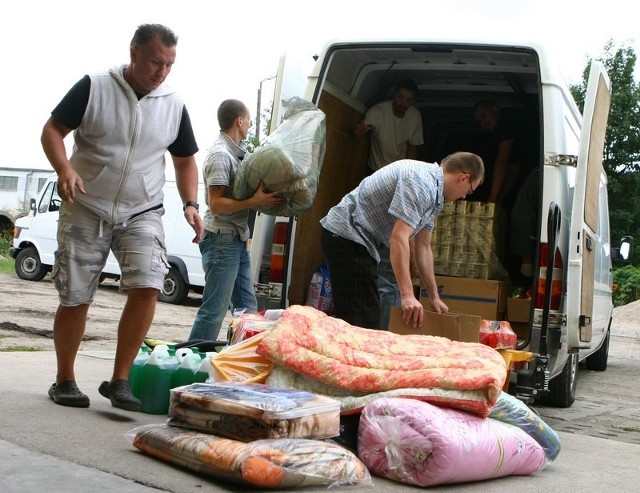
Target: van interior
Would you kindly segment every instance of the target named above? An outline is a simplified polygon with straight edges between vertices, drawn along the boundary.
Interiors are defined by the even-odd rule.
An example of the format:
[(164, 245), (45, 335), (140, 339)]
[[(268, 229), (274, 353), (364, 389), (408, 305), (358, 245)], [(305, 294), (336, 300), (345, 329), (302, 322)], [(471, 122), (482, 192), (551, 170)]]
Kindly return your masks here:
[[(356, 45), (335, 44), (324, 60), (314, 94), (314, 102), (326, 113), (327, 147), (315, 203), (311, 209), (297, 217), (291, 279), (288, 294), (290, 304), (304, 304), (310, 278), (322, 261), (319, 220), (366, 176), (369, 151), (369, 137), (354, 137), (353, 129), (371, 106), (383, 100), (392, 98), (396, 83), (407, 77), (417, 82), (418, 90), (415, 106), (422, 114), (424, 145), (419, 148), (419, 160), (438, 162), (451, 152), (462, 150), (474, 152), (482, 157), (486, 168), (485, 182), (467, 200), (487, 201), (497, 145), (495, 138), (474, 120), (474, 107), (480, 100), (490, 100), (500, 107), (503, 121), (517, 127), (521, 140), (520, 167), (510, 170), (511, 188), (500, 197), (499, 208), (507, 218), (515, 194), (530, 170), (541, 169), (542, 158), (541, 122), (542, 88), (538, 57), (532, 49), (485, 45), (406, 43), (361, 44)], [(499, 262), (504, 269), (496, 275), (481, 273), (479, 278), (497, 278), (522, 284), (519, 259), (510, 254), (508, 242), (508, 218), (495, 233), (496, 241), (487, 241), (486, 248), (495, 250)], [(531, 231), (540, 231), (537, 213)], [(535, 188), (530, 191), (534, 201), (539, 195)], [(438, 262), (438, 252), (434, 250), (434, 258)]]

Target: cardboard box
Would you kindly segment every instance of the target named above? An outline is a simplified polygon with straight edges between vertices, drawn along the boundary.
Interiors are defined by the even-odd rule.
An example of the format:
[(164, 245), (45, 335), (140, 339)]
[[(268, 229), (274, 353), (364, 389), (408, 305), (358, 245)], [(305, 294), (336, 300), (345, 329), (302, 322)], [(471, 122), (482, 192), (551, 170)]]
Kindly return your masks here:
[(511, 328), (516, 334), (519, 340), (526, 339), (529, 337), (530, 327), (528, 322), (514, 322), (510, 321)]
[(450, 313), (445, 314), (441, 314), (431, 311), (425, 310), (423, 324), (422, 328), (416, 328), (404, 325), (402, 321), (402, 309), (398, 307), (392, 307), (389, 320), (388, 331), (402, 335), (413, 334), (419, 334), (445, 337), (452, 340), (466, 342), (479, 342), (480, 317), (471, 315)]
[[(487, 320), (504, 320), (507, 308), (507, 297), (509, 289), (508, 283), (504, 281), (471, 279), (441, 276), (436, 276), (436, 280), (440, 297), (448, 307), (450, 312), (471, 315), (475, 315)], [(431, 311), (426, 292), (423, 288), (422, 295), (424, 299), (423, 304)]]
[(530, 316), (531, 303), (531, 299), (523, 299), (509, 298), (507, 301), (507, 320), (511, 322), (529, 322)]

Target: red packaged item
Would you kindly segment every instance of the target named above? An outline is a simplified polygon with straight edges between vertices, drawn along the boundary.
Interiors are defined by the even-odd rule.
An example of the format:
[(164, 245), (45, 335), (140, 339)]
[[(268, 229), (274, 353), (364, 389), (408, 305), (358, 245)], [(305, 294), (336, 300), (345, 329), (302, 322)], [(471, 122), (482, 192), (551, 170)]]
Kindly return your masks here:
[(481, 320), (480, 327), (479, 342), (496, 349), (515, 349), (517, 344), (517, 336), (511, 327), (509, 321), (497, 321)]
[(274, 326), (275, 322), (274, 320), (270, 320), (258, 313), (249, 313), (245, 312), (231, 322), (231, 334), (229, 344), (232, 345), (245, 340), (258, 334), (266, 330), (270, 330)]

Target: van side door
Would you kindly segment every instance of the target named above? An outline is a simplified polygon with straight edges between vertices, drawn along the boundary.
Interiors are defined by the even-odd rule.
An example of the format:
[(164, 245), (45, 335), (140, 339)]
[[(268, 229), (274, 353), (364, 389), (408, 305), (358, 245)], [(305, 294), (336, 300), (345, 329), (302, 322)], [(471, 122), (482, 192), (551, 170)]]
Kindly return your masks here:
[(594, 295), (594, 278), (595, 270), (599, 209), (608, 205), (599, 203), (600, 195), (599, 190), (604, 146), (611, 95), (611, 83), (601, 62), (592, 61), (583, 113), (583, 120), (577, 164), (576, 177), (571, 217), (567, 280), (568, 300), (567, 313), (568, 341), (569, 348), (589, 348), (592, 335), (592, 326)]

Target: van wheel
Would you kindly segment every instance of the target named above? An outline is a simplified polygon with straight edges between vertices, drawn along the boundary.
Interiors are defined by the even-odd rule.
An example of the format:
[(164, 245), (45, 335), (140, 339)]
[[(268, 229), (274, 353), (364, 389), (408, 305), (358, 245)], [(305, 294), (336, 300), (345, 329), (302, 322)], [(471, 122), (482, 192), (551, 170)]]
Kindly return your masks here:
[(17, 255), (15, 261), (15, 270), (18, 277), (24, 280), (39, 281), (43, 279), (49, 271), (50, 267), (42, 264), (41, 260), (35, 247), (28, 247), (21, 250)]
[(606, 371), (608, 364), (608, 358), (610, 338), (610, 330), (607, 331), (605, 338), (600, 348), (595, 352), (586, 358), (585, 365), (588, 370), (597, 371)]
[(549, 393), (546, 397), (542, 398), (541, 403), (548, 406), (563, 408), (569, 407), (575, 402), (577, 384), (578, 362), (579, 362), (578, 353), (571, 353), (568, 358), (566, 363), (560, 375), (556, 377), (549, 382)]
[(166, 303), (177, 304), (181, 304), (185, 302), (188, 296), (189, 287), (188, 286), (177, 268), (171, 267), (164, 280), (162, 291), (159, 293), (158, 300)]

